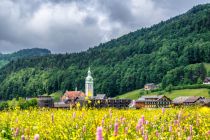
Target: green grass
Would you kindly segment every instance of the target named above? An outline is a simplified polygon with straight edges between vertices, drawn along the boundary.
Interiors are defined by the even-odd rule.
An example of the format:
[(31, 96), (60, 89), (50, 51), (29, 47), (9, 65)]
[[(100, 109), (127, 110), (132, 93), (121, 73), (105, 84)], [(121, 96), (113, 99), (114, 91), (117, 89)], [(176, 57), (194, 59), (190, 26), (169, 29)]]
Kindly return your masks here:
[[(179, 96), (199, 96), (210, 97), (208, 93), (208, 89), (204, 88), (199, 88), (201, 89), (188, 89), (178, 90), (174, 90), (169, 93), (170, 92), (165, 92), (160, 95), (165, 95), (170, 98), (173, 99)], [(140, 96), (140, 91), (142, 91), (142, 89), (137, 90), (133, 91), (123, 94), (123, 95), (116, 96), (118, 97), (115, 98), (124, 99), (138, 99)], [(153, 93), (144, 94), (147, 95), (157, 95), (160, 93), (156, 92), (151, 92)]]
[(116, 97), (116, 98), (123, 99), (138, 99), (140, 96), (140, 92), (144, 90), (140, 89), (137, 89), (139, 90), (136, 90), (123, 94)]
[[(208, 93), (208, 89), (204, 88), (200, 88), (202, 89), (189, 89), (177, 90), (173, 90), (173, 91), (169, 93), (170, 92), (166, 92), (163, 94), (170, 98), (173, 99), (179, 96), (199, 96), (210, 97)], [(156, 93), (151, 93), (154, 94), (158, 94)]]
[(210, 73), (210, 64), (208, 63), (204, 63), (205, 69), (206, 67), (207, 74)]
[(56, 102), (60, 101), (60, 99), (63, 95), (64, 94), (60, 91), (56, 92), (49, 95), (54, 99), (55, 103)]

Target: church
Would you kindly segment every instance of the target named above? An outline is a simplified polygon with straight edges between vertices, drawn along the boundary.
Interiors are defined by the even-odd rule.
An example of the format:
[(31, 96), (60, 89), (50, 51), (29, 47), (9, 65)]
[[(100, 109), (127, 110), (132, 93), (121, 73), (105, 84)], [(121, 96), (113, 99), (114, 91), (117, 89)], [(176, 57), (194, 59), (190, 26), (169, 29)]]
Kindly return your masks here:
[(103, 99), (107, 98), (106, 97), (105, 94), (97, 94), (97, 96), (94, 96), (94, 82), (93, 77), (92, 77), (90, 68), (89, 68), (87, 73), (87, 77), (85, 79), (85, 93), (81, 91), (77, 91), (77, 89), (74, 91), (66, 91), (61, 99), (63, 102), (67, 103), (74, 102), (78, 99), (85, 99), (85, 97), (87, 97), (91, 99), (95, 98), (100, 99), (98, 98)]

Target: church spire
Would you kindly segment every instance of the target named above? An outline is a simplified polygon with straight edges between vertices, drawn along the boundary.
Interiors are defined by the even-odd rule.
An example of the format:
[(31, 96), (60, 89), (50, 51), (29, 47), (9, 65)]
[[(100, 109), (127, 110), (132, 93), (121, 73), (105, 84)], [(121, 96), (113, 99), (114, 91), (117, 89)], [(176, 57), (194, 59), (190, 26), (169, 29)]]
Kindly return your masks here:
[(85, 92), (86, 96), (91, 97), (93, 97), (94, 93), (92, 92), (94, 92), (93, 85), (93, 79), (91, 75), (90, 67), (89, 67), (88, 71), (87, 75), (88, 74), (85, 81)]

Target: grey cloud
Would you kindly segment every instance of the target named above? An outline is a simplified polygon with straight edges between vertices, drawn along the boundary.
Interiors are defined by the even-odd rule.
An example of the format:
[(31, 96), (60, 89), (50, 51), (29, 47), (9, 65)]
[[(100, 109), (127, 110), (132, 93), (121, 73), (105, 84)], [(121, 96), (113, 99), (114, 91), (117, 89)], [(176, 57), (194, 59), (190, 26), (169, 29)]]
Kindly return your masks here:
[(101, 43), (138, 29), (144, 27), (148, 27), (161, 21), (185, 12), (185, 11), (198, 4), (210, 2), (210, 0), (175, 0), (177, 1), (171, 0), (29, 0), (0, 0), (0, 52), (12, 52), (20, 49), (38, 47), (51, 49), (54, 53), (77, 52), (82, 51)]

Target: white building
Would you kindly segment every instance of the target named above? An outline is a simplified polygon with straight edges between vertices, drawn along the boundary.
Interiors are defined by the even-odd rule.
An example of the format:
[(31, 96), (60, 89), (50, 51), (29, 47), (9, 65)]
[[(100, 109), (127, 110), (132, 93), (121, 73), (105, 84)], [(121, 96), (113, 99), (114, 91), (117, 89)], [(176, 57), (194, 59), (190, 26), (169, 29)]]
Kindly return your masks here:
[(93, 97), (94, 95), (93, 81), (93, 77), (92, 79), (90, 68), (89, 68), (88, 72), (88, 76), (86, 77), (85, 84), (85, 95), (88, 97)]

